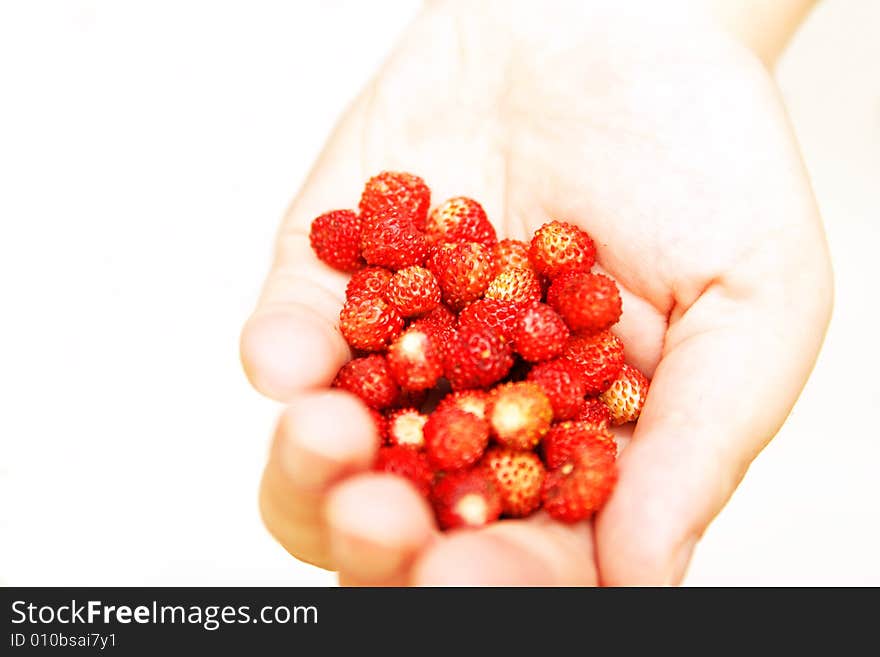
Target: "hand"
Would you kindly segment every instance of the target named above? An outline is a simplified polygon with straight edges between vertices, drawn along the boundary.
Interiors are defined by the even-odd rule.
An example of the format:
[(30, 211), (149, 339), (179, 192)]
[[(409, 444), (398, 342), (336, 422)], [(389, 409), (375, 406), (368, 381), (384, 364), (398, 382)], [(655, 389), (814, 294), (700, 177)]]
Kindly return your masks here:
[[(281, 417), (260, 494), (266, 526), (295, 557), (339, 571), (343, 584), (668, 584), (680, 582), (695, 542), (725, 503), (754, 457), (782, 425), (813, 366), (830, 314), (832, 291), (830, 267), (820, 219), (774, 84), (759, 61), (704, 13), (677, 10), (672, 3), (595, 2), (431, 4), (414, 22), (387, 63), (344, 116), (288, 214), (279, 235), (276, 259), (261, 299), (242, 336), (242, 357), (249, 378), (261, 392), (290, 404)], [(500, 235), (524, 240), (549, 217), (579, 224), (597, 240), (599, 267), (619, 282), (625, 312), (615, 331), (625, 340), (628, 360), (653, 378), (650, 395), (620, 461), (620, 480), (610, 500), (594, 521), (565, 527), (543, 516), (500, 523), (479, 531), (437, 535), (429, 507), (404, 481), (367, 472), (376, 449), (372, 426), (360, 402), (343, 392), (325, 389), (350, 353), (335, 327), (347, 277), (323, 266), (311, 253), (307, 238), (310, 220), (327, 209), (355, 206), (364, 180), (383, 169), (409, 170), (426, 178), (437, 202), (454, 195), (471, 195), (484, 204)]]

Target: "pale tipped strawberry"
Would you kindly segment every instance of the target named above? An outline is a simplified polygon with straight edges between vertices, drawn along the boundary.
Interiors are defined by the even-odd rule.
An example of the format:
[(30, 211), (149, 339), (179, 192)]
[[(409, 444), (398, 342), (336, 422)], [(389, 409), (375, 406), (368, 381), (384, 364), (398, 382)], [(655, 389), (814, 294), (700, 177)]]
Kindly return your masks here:
[(588, 422), (572, 421), (566, 421), (554, 424), (542, 440), (542, 450), (547, 467), (553, 469), (560, 467), (573, 456), (576, 451), (583, 447), (590, 445), (597, 445), (607, 450), (611, 456), (616, 457), (617, 453), (617, 447), (613, 437), (606, 429), (598, 428)]
[(521, 306), (510, 302), (487, 299), (480, 299), (466, 306), (459, 314), (458, 320), (460, 326), (474, 323), (490, 327), (496, 330), (498, 334), (506, 340), (512, 339), (516, 321)]
[(530, 260), (539, 273), (552, 278), (566, 271), (588, 271), (595, 262), (595, 245), (588, 234), (575, 226), (557, 221), (552, 221), (541, 226), (535, 234), (530, 244)]
[(575, 275), (568, 275), (554, 280), (548, 291), (548, 302), (563, 318), (573, 332), (593, 333), (606, 330), (619, 320), (622, 309), (622, 303), (616, 283), (610, 278), (601, 274), (585, 272)]
[(360, 241), (362, 226), (360, 218), (357, 214), (349, 210), (336, 210), (321, 215), (312, 222), (309, 236), (311, 246), (319, 259), (335, 269), (345, 272), (353, 272), (364, 266), (364, 261), (361, 256)]
[(491, 279), (491, 264), (490, 253), (486, 247), (475, 242), (453, 242), (440, 245), (435, 248), (426, 262), (426, 266), (434, 275), (440, 285), (443, 301), (452, 309), (457, 311), (482, 296)]
[(447, 471), (467, 468), (476, 463), (485, 451), (489, 438), (489, 428), (487, 422), (473, 414), (455, 407), (450, 407), (440, 411), (435, 410), (429, 417), (423, 428), (426, 452), (430, 463), (439, 470)]
[(499, 385), (490, 394), (486, 415), (492, 434), (500, 445), (523, 451), (533, 449), (550, 427), (552, 419), (552, 407), (548, 398), (539, 385), (531, 382), (517, 382)]
[(492, 248), (492, 256), (493, 278), (504, 271), (511, 269), (534, 269), (529, 257), (529, 245), (522, 241), (511, 239), (505, 239), (497, 242)]
[(437, 331), (431, 324), (417, 321), (397, 336), (388, 349), (387, 356), (388, 365), (395, 379), (403, 389), (408, 391), (432, 389), (443, 374), (444, 368), (443, 352), (444, 348)]
[(377, 354), (372, 354), (361, 358), (355, 358), (341, 367), (334, 380), (333, 386), (346, 390), (356, 395), (370, 407), (374, 409), (382, 409), (393, 405), (397, 402), (400, 392), (399, 388), (392, 376), (384, 356)]
[(361, 215), (366, 219), (384, 214), (390, 211), (395, 212), (409, 221), (419, 230), (424, 230), (430, 203), (430, 190), (421, 178), (410, 173), (385, 171), (367, 180), (359, 204)]
[(639, 417), (649, 389), (649, 380), (637, 368), (624, 364), (617, 378), (606, 391), (600, 395), (601, 401), (608, 407), (612, 425), (619, 425), (637, 420)]
[(509, 517), (524, 517), (536, 510), (540, 505), (545, 469), (540, 459), (532, 452), (519, 451), (500, 447), (492, 447), (484, 454), (481, 464), (494, 476), (494, 483), (501, 497), (503, 514)]
[(503, 340), (496, 330), (488, 326), (472, 323), (461, 326), (444, 350), (444, 373), (454, 391), (488, 387), (500, 380), (510, 371), (514, 361), (510, 345)]
[(588, 444), (576, 450), (572, 456), (556, 469), (549, 470), (544, 481), (542, 497), (543, 507), (551, 517), (566, 523), (572, 523), (590, 518), (605, 504), (617, 480), (617, 470), (615, 460), (606, 447), (600, 444)]
[(563, 358), (559, 358), (536, 364), (528, 373), (527, 380), (540, 386), (550, 401), (553, 411), (554, 420), (566, 420), (575, 418), (583, 408), (586, 384), (580, 367), (571, 361)]
[(392, 272), (382, 267), (367, 267), (354, 273), (348, 282), (346, 288), (346, 298), (351, 299), (360, 296), (372, 296), (384, 298), (386, 289), (392, 277)]
[(465, 471), (448, 473), (438, 478), (433, 487), (431, 498), (439, 526), (443, 529), (451, 529), (463, 527), (475, 528), (484, 526), (498, 519), (502, 510), (502, 499), (489, 473), (483, 467)]
[(589, 336), (571, 336), (562, 356), (579, 365), (585, 381), (585, 394), (589, 396), (597, 395), (605, 391), (617, 377), (624, 363), (624, 346), (621, 340), (611, 332), (606, 330)]
[(428, 497), (431, 493), (431, 487), (434, 476), (434, 472), (429, 463), (424, 453), (407, 447), (396, 446), (380, 447), (373, 470), (396, 475), (409, 480), (423, 496)]
[(347, 300), (344, 305), (340, 314), (339, 327), (341, 333), (350, 346), (363, 351), (379, 351), (383, 349), (394, 340), (404, 327), (404, 320), (395, 309), (382, 298), (374, 296), (361, 295)]
[(540, 280), (532, 269), (514, 269), (505, 269), (491, 280), (486, 289), (484, 295), (484, 299), (506, 302), (521, 305), (525, 305), (541, 300), (542, 292)]
[(443, 397), (437, 405), (435, 412), (444, 410), (449, 407), (455, 407), (466, 412), (471, 413), (482, 419), (485, 419), (486, 406), (488, 402), (489, 394), (482, 390), (464, 390), (456, 392), (452, 392)]
[(395, 270), (402, 269), (410, 266), (423, 264), (428, 253), (428, 246), (424, 234), (415, 228), (411, 221), (405, 217), (393, 212), (364, 217), (360, 244), (363, 257), (368, 264)]
[(517, 314), (512, 335), (515, 350), (526, 360), (532, 362), (540, 362), (552, 359), (560, 355), (566, 347), (570, 332), (564, 321), (557, 312), (547, 305), (539, 302), (535, 302), (522, 308)]
[(449, 242), (477, 242), (488, 247), (494, 245), (497, 239), (494, 228), (489, 221), (483, 208), (477, 201), (466, 197), (455, 197), (447, 200), (432, 211), (428, 218), (425, 230), (428, 242), (433, 245)]
[(424, 448), (425, 443), (424, 436), (424, 426), (429, 418), (414, 408), (405, 408), (396, 410), (390, 413), (387, 419), (387, 426), (388, 444), (395, 446), (407, 447), (420, 450)]
[(441, 294), (439, 285), (433, 274), (428, 270), (419, 266), (412, 266), (397, 271), (391, 278), (385, 291), (385, 298), (405, 318), (421, 316), (435, 309), (440, 304)]

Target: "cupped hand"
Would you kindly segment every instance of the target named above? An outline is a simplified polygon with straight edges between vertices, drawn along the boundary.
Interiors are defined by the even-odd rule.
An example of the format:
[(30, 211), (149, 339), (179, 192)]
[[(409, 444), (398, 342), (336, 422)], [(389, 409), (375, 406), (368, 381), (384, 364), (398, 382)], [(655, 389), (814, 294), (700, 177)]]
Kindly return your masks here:
[[(289, 404), (279, 423), (261, 489), (261, 509), (268, 528), (294, 557), (340, 572), (341, 582), (350, 584), (575, 585), (675, 584), (681, 580), (695, 543), (732, 493), (753, 458), (780, 428), (812, 369), (829, 318), (832, 292), (830, 267), (822, 227), (798, 151), (772, 79), (757, 59), (705, 15), (666, 3), (559, 2), (543, 3), (434, 3), (424, 9), (378, 74), (344, 115), (281, 226), (274, 263), (257, 308), (242, 333), (242, 359), (250, 380), (262, 393)], [(627, 346), (627, 359), (654, 379), (645, 407), (619, 460), (620, 480), (606, 507), (590, 522), (562, 526), (541, 514), (529, 519), (503, 521), (483, 530), (438, 534), (428, 504), (403, 480), (368, 472), (377, 446), (370, 418), (358, 399), (327, 386), (350, 353), (335, 327), (347, 277), (320, 263), (308, 247), (309, 222), (324, 210), (356, 206), (364, 180), (384, 169), (412, 171), (428, 181), (435, 203), (454, 195), (473, 196), (483, 204), (501, 236), (524, 239), (550, 218), (580, 224), (598, 244), (598, 269), (616, 278), (623, 298), (623, 315), (615, 330)]]

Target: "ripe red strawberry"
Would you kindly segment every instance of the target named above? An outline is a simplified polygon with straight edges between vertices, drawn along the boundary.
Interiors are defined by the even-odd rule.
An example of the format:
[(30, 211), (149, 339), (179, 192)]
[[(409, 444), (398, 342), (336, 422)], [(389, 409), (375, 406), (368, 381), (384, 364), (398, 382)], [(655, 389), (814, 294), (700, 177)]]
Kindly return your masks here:
[(378, 444), (382, 445), (386, 443), (388, 438), (387, 429), (387, 418), (374, 408), (368, 408), (369, 412), (374, 423), (378, 440)]
[(358, 396), (371, 408), (380, 409), (391, 406), (397, 401), (400, 391), (391, 374), (383, 355), (372, 354), (361, 358), (356, 358), (343, 365), (338, 372), (333, 383), (333, 387), (338, 387), (348, 391)]
[(360, 239), (362, 231), (361, 221), (357, 214), (350, 210), (336, 210), (321, 215), (312, 221), (310, 232), (310, 243), (318, 258), (335, 269), (346, 272), (355, 271), (361, 268), (364, 264), (360, 248)]
[(428, 497), (431, 492), (431, 485), (434, 477), (434, 473), (424, 453), (408, 447), (390, 446), (391, 447), (380, 447), (373, 470), (394, 474), (405, 478), (414, 484), (417, 489), (423, 496)]
[(458, 320), (460, 326), (471, 323), (476, 323), (493, 328), (506, 340), (512, 340), (517, 315), (520, 309), (520, 305), (507, 302), (488, 299), (479, 299), (466, 307), (460, 312)]
[(586, 386), (585, 380), (581, 372), (581, 368), (571, 361), (563, 358), (552, 360), (537, 364), (530, 370), (527, 376), (527, 380), (538, 384), (547, 396), (550, 401), (555, 420), (565, 420), (574, 418), (582, 409)]
[(346, 298), (349, 299), (359, 296), (373, 296), (384, 297), (386, 288), (390, 281), (393, 273), (386, 269), (379, 267), (367, 267), (354, 273), (346, 286)]
[(444, 373), (454, 391), (478, 388), (487, 388), (504, 377), (508, 373), (514, 362), (509, 344), (504, 342), (493, 328), (474, 323), (462, 325), (446, 346), (444, 357)]
[(470, 241), (480, 243), (490, 248), (497, 240), (495, 229), (489, 221), (483, 208), (477, 201), (464, 197), (456, 197), (448, 200), (441, 204), (430, 213), (425, 230), (428, 242), (433, 245), (448, 242), (463, 242)]
[(569, 336), (569, 329), (557, 312), (545, 304), (539, 302), (535, 302), (521, 309), (516, 317), (512, 337), (516, 351), (526, 360), (532, 362), (538, 362), (550, 360), (561, 354), (566, 347)]
[(522, 241), (510, 239), (505, 239), (497, 242), (492, 248), (493, 277), (504, 271), (511, 269), (534, 269), (529, 257), (529, 245)]
[(444, 244), (434, 249), (427, 261), (426, 266), (436, 277), (440, 285), (443, 301), (454, 310), (458, 310), (481, 297), (491, 279), (491, 261), (488, 249), (482, 245), (475, 242), (455, 242)]
[(411, 221), (418, 230), (424, 230), (430, 203), (430, 190), (421, 178), (410, 173), (384, 171), (368, 180), (362, 193), (359, 205), (360, 212), (365, 219), (381, 215), (389, 211), (393, 211)]
[(499, 385), (490, 394), (486, 415), (493, 435), (498, 443), (506, 447), (523, 450), (533, 449), (550, 427), (552, 419), (552, 408), (549, 400), (539, 385), (529, 382), (516, 382)]
[(598, 429), (607, 429), (610, 423), (610, 412), (607, 406), (598, 398), (586, 398), (582, 403), (574, 420), (585, 422)]
[(624, 362), (624, 346), (621, 340), (611, 332), (606, 330), (590, 336), (572, 336), (563, 352), (563, 356), (580, 366), (586, 383), (585, 394), (589, 396), (598, 395), (608, 388), (619, 374)]
[(382, 298), (364, 295), (355, 297), (346, 301), (340, 314), (340, 331), (350, 346), (365, 351), (378, 351), (384, 349), (403, 329), (404, 321), (397, 311)]
[(466, 471), (447, 473), (438, 479), (434, 484), (431, 496), (438, 523), (442, 529), (451, 529), (459, 527), (481, 527), (494, 521), (500, 516), (502, 509), (501, 497), (489, 474), (482, 467)]
[(571, 523), (589, 518), (603, 506), (610, 494), (617, 479), (617, 470), (614, 458), (604, 446), (592, 443), (581, 447), (566, 461), (558, 468), (550, 470), (545, 478), (542, 497), (544, 508), (551, 517), (564, 522)]
[(579, 449), (587, 445), (599, 445), (608, 451), (615, 458), (617, 454), (617, 447), (613, 437), (607, 430), (597, 428), (588, 422), (566, 421), (553, 425), (542, 441), (542, 450), (547, 467), (553, 469), (560, 467)]
[(429, 325), (437, 331), (441, 338), (444, 344), (448, 342), (458, 325), (458, 317), (442, 302), (431, 311), (421, 318), (423, 323)]
[(588, 271), (595, 262), (595, 245), (588, 234), (575, 226), (557, 221), (550, 221), (537, 230), (530, 244), (530, 259), (538, 272), (552, 278), (565, 271)]
[(485, 420), (458, 408), (450, 407), (439, 412), (435, 410), (428, 418), (423, 430), (426, 451), (430, 463), (439, 470), (458, 470), (469, 467), (478, 461), (487, 447), (489, 436), (489, 427)]
[(485, 419), (485, 413), (489, 395), (484, 390), (464, 390), (450, 393), (441, 399), (436, 408), (435, 412), (444, 410), (449, 407), (456, 407), (462, 410), (473, 414), (482, 419)]
[(412, 317), (424, 315), (434, 309), (440, 302), (441, 294), (439, 285), (433, 274), (428, 270), (419, 266), (412, 266), (397, 271), (392, 277), (385, 291), (385, 297), (397, 310), (404, 317)]
[(608, 277), (601, 274), (585, 272), (575, 275), (570, 275), (554, 280), (548, 291), (548, 302), (565, 320), (571, 330), (575, 332), (594, 333), (607, 329), (619, 320), (622, 308), (620, 295), (616, 283)]
[(514, 269), (505, 270), (501, 272), (491, 280), (484, 294), (485, 299), (489, 299), (523, 305), (541, 300), (542, 294), (541, 284), (539, 278), (532, 269)]
[(388, 350), (387, 357), (388, 364), (394, 378), (405, 391), (426, 390), (432, 388), (443, 374), (443, 344), (438, 336), (437, 330), (430, 324), (417, 320), (393, 341)]
[(403, 215), (390, 212), (363, 218), (363, 226), (360, 245), (363, 257), (367, 263), (396, 270), (415, 265), (423, 264), (428, 253), (428, 246), (424, 234), (415, 228), (411, 221)]
[(493, 447), (484, 454), (481, 464), (493, 475), (495, 485), (501, 497), (503, 514), (510, 517), (524, 517), (536, 510), (540, 505), (545, 469), (540, 459), (532, 452), (518, 451), (506, 448)]
[(394, 411), (388, 416), (387, 422), (388, 444), (396, 446), (407, 447), (420, 450), (424, 448), (424, 426), (429, 417), (420, 412), (415, 408), (405, 408)]
[(640, 414), (649, 389), (649, 381), (637, 368), (624, 364), (617, 378), (606, 391), (600, 395), (601, 401), (609, 408), (611, 424), (618, 425), (637, 420)]

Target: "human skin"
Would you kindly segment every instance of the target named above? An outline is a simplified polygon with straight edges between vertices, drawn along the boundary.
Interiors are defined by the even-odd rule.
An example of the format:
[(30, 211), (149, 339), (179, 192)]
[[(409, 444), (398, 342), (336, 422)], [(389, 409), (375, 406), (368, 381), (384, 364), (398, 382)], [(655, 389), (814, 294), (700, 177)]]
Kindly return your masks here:
[[(279, 233), (275, 260), (256, 310), (243, 329), (241, 346), (244, 368), (257, 390), (288, 405), (280, 417), (261, 487), (260, 506), (267, 528), (295, 558), (338, 571), (343, 584), (578, 585), (679, 584), (695, 544), (742, 478), (750, 462), (779, 429), (808, 377), (821, 345), (832, 305), (831, 270), (820, 217), (775, 84), (766, 68), (808, 3), (791, 1), (775, 29), (762, 22), (760, 35), (718, 11), (721, 2), (554, 2), (439, 2), (426, 5), (382, 68), (345, 113), (287, 214)], [(625, 311), (615, 331), (626, 343), (628, 360), (652, 377), (651, 390), (636, 428), (623, 431), (619, 482), (606, 507), (591, 521), (564, 526), (540, 514), (526, 520), (505, 520), (481, 530), (439, 534), (427, 503), (404, 481), (368, 471), (377, 446), (371, 422), (359, 400), (327, 385), (351, 354), (335, 327), (347, 277), (319, 263), (308, 246), (309, 223), (322, 211), (355, 206), (364, 180), (383, 169), (412, 171), (428, 181), (435, 203), (458, 194), (480, 199), (501, 236), (525, 239), (550, 217), (578, 224), (592, 235), (598, 247), (598, 268), (617, 279)]]

